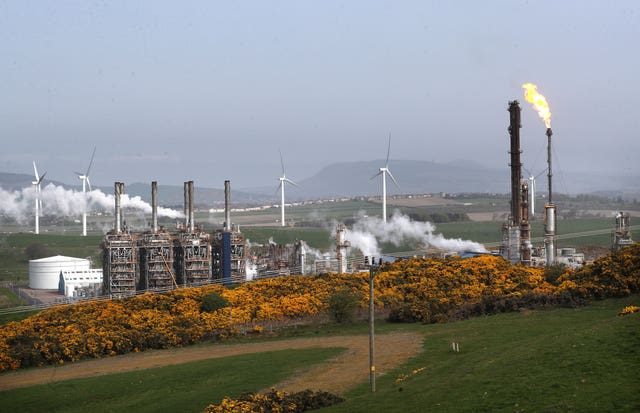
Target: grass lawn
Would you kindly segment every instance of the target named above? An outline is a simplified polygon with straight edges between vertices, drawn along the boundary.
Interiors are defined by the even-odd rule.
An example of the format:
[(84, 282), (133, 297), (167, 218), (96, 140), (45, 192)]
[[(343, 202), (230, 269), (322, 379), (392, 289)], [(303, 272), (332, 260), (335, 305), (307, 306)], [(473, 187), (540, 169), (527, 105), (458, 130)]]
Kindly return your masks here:
[(38, 313), (41, 310), (32, 310), (28, 311), (23, 311), (15, 313), (0, 314), (0, 326), (14, 321), (20, 321)]
[[(505, 314), (468, 320), (463, 322), (424, 326), (425, 337), (424, 352), (394, 374), (378, 378), (377, 393), (371, 395), (368, 383), (347, 393), (348, 402), (328, 408), (326, 412), (369, 412), (374, 411), (395, 412), (428, 411), (463, 412), (640, 412), (640, 313), (624, 316), (616, 315), (626, 305), (640, 305), (640, 296), (630, 298), (601, 301), (580, 309), (556, 309)], [(459, 342), (460, 352), (456, 353), (451, 350), (451, 341)], [(398, 374), (408, 374), (407, 379), (399, 383), (395, 381)], [(412, 371), (423, 367), (424, 371), (412, 375)]]
[[(377, 333), (402, 330), (418, 331), (425, 335), (424, 351), (403, 366), (377, 379), (377, 393), (371, 394), (368, 382), (346, 392), (347, 402), (322, 410), (328, 412), (411, 412), (432, 411), (455, 412), (634, 412), (640, 410), (640, 313), (618, 317), (618, 312), (627, 305), (640, 306), (640, 295), (625, 298), (597, 301), (578, 309), (557, 308), (495, 315), (446, 324), (392, 324), (380, 321), (377, 325)], [(106, 411), (202, 411), (209, 402), (217, 402), (223, 397), (270, 387), (301, 366), (317, 363), (337, 353), (337, 349), (313, 349), (255, 354), (94, 378), (55, 383), (50, 385), (0, 392), (0, 405), (7, 411), (101, 412)], [(300, 328), (294, 335), (352, 334), (366, 331), (368, 325), (361, 323), (355, 325)], [(459, 342), (460, 353), (451, 351), (451, 341)], [(408, 375), (404, 382), (395, 381), (400, 374)]]
[(4, 308), (25, 305), (25, 301), (15, 294), (12, 290), (8, 288), (0, 287), (0, 308)]
[(80, 413), (121, 412), (202, 412), (209, 403), (219, 403), (224, 396), (237, 396), (245, 392), (256, 392), (282, 380), (298, 369), (318, 363), (337, 354), (343, 350), (326, 348), (258, 353), (221, 359), (214, 359), (99, 377), (72, 380), (0, 392), (1, 411), (14, 412), (76, 412)]

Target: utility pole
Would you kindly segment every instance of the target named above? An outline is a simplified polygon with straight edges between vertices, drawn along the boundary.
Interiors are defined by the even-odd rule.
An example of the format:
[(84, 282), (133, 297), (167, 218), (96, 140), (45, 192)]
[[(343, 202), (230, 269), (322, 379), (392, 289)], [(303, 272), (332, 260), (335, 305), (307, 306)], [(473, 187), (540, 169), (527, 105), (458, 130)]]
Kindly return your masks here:
[(378, 265), (376, 265), (374, 257), (371, 257), (371, 264), (369, 264), (369, 258), (365, 255), (365, 264), (369, 269), (369, 293), (370, 297), (369, 302), (369, 343), (370, 361), (369, 365), (370, 375), (370, 385), (372, 394), (376, 391), (375, 374), (375, 342), (374, 344), (375, 333), (374, 314), (375, 316), (374, 305), (374, 276), (383, 261), (380, 257)]

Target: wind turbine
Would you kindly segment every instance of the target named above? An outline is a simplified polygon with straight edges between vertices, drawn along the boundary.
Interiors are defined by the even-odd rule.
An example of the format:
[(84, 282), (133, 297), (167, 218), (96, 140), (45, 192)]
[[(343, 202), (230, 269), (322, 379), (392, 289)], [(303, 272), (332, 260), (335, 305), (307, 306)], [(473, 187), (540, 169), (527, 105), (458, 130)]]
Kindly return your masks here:
[(41, 183), (46, 175), (46, 171), (42, 176), (39, 176), (36, 165), (35, 161), (33, 161), (35, 179), (32, 183), (35, 187), (36, 196), (35, 199), (35, 234), (39, 234), (39, 218), (42, 208), (42, 204), (40, 196), (41, 192)]
[(84, 204), (82, 220), (83, 228), (82, 232), (82, 236), (87, 236), (86, 227), (87, 202), (86, 191), (87, 184), (90, 192), (91, 190), (91, 185), (89, 177), (90, 168), (91, 168), (95, 153), (97, 147), (94, 147), (88, 167), (85, 173), (83, 174), (79, 172), (74, 172), (82, 182), (82, 188), (84, 196)]
[(530, 198), (529, 203), (529, 209), (532, 219), (533, 219), (535, 213), (536, 179), (546, 171), (546, 169), (541, 172), (535, 176), (529, 171), (523, 167), (523, 168), (529, 175), (528, 182), (529, 180), (529, 194)]
[(279, 179), (280, 183), (279, 188), (281, 191), (281, 226), (284, 227), (285, 225), (285, 183), (289, 183), (297, 187), (300, 186), (288, 178), (286, 176), (284, 164), (281, 151), (280, 152), (280, 157), (282, 169), (282, 175)]
[(391, 135), (389, 132), (389, 137), (388, 150), (386, 159), (384, 167), (379, 168), (379, 172), (370, 179), (376, 178), (377, 176), (382, 175), (382, 194), (383, 216), (383, 222), (386, 223), (387, 221), (386, 195), (386, 175), (388, 174), (391, 179), (399, 189), (399, 185), (393, 176), (388, 166), (390, 151), (390, 145)]

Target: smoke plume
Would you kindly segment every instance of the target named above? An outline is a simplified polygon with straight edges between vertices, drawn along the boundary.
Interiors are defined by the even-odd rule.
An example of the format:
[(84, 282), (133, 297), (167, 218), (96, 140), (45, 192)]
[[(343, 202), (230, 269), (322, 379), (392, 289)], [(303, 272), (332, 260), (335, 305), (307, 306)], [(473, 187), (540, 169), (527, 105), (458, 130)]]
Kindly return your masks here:
[(432, 223), (413, 221), (407, 216), (397, 212), (385, 223), (382, 219), (375, 217), (363, 217), (355, 223), (352, 229), (347, 229), (346, 236), (352, 247), (359, 249), (365, 256), (381, 256), (379, 242), (389, 242), (396, 246), (421, 243), (426, 247), (432, 247), (440, 250), (457, 252), (466, 251), (486, 252), (484, 246), (476, 242), (459, 239), (447, 239), (442, 234), (434, 233), (436, 228)]
[[(82, 191), (62, 187), (50, 183), (41, 190), (40, 198), (43, 206), (42, 214), (48, 216), (55, 216), (70, 217), (82, 215), (86, 204), (87, 211), (98, 210), (113, 210), (115, 202), (114, 194), (106, 194), (98, 189), (86, 192), (86, 198)], [(21, 190), (9, 191), (0, 188), (0, 216), (4, 216), (14, 220), (23, 225), (33, 219), (36, 195), (34, 187), (28, 187)], [(130, 197), (125, 193), (121, 197), (121, 204), (123, 208), (136, 210), (149, 215), (152, 211), (152, 207), (139, 196)], [(158, 217), (180, 218), (184, 216), (182, 212), (166, 208), (158, 207)]]

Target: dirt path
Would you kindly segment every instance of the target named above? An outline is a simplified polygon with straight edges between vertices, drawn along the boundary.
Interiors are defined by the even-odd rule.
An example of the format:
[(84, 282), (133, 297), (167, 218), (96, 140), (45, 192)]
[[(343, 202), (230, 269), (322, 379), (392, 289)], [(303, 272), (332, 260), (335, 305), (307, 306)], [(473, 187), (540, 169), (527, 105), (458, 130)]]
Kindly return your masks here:
[[(184, 363), (194, 361), (260, 352), (319, 347), (347, 347), (346, 351), (330, 359), (326, 363), (298, 373), (284, 382), (273, 386), (289, 392), (306, 389), (322, 390), (340, 393), (353, 386), (369, 379), (369, 343), (367, 335), (342, 336), (292, 339), (276, 341), (235, 344), (221, 344), (150, 351), (87, 361), (59, 366), (38, 368), (7, 373), (0, 375), (0, 391), (5, 390), (77, 378), (90, 377)], [(421, 351), (423, 336), (413, 333), (394, 333), (376, 336), (376, 370), (378, 375), (384, 374)]]

